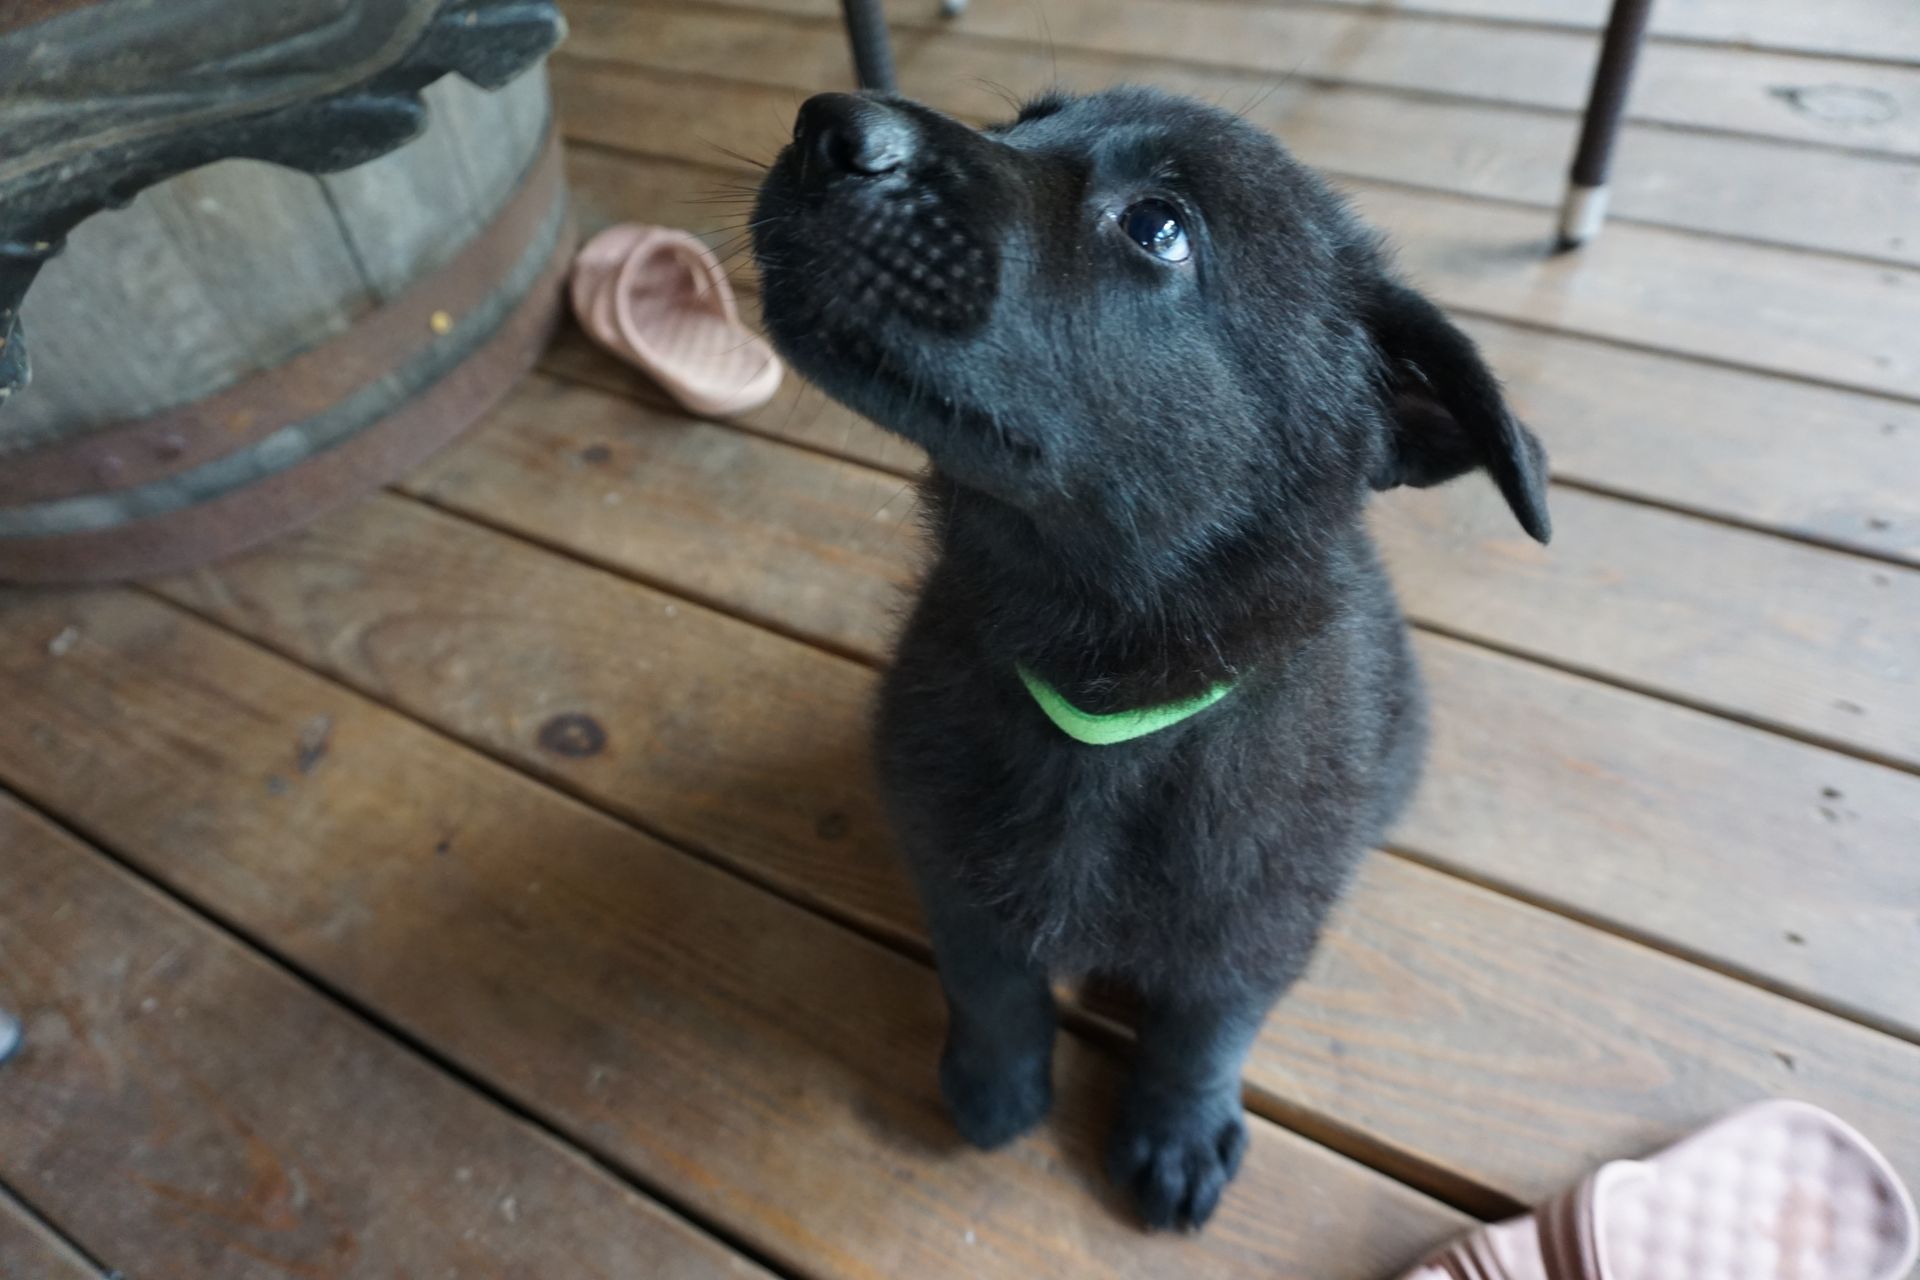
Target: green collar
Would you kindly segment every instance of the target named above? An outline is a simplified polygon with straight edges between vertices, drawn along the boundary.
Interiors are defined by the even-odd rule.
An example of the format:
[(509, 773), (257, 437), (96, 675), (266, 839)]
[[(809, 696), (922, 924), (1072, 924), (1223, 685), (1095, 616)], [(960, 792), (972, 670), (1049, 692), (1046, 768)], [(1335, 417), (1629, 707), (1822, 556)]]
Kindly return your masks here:
[(1191, 699), (1156, 706), (1097, 715), (1080, 711), (1054, 688), (1024, 666), (1016, 666), (1017, 674), (1045, 715), (1065, 734), (1082, 743), (1098, 746), (1111, 745), (1132, 740), (1173, 726), (1210, 707), (1228, 694), (1236, 685), (1232, 682), (1218, 684)]

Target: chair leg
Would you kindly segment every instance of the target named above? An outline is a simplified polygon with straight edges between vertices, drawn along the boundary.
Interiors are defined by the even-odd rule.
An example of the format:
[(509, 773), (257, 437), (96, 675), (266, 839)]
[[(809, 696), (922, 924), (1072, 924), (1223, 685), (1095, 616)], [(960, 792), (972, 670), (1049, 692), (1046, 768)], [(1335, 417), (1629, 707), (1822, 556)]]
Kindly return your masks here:
[(1563, 250), (1579, 246), (1597, 234), (1605, 217), (1612, 152), (1624, 113), (1636, 61), (1644, 39), (1653, 0), (1615, 0), (1605, 32), (1560, 217), (1558, 242)]
[(842, 0), (845, 23), (852, 50), (858, 82), (862, 89), (890, 93), (897, 88), (891, 47), (881, 0)]

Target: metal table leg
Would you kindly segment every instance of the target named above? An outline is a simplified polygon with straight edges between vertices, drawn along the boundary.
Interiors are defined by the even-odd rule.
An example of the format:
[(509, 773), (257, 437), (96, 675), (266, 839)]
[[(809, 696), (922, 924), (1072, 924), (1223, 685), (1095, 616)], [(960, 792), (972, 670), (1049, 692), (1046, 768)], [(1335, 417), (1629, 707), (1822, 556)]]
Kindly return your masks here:
[(862, 89), (892, 93), (897, 88), (892, 53), (881, 0), (842, 0), (844, 18), (853, 55), (858, 83)]
[(1610, 163), (1640, 48), (1644, 39), (1653, 0), (1614, 0), (1597, 64), (1559, 224), (1559, 241), (1561, 248), (1575, 248), (1597, 234), (1605, 217)]
[(19, 1048), (23, 1037), (21, 1025), (18, 1019), (4, 1010), (0, 1010), (0, 1062), (4, 1062)]

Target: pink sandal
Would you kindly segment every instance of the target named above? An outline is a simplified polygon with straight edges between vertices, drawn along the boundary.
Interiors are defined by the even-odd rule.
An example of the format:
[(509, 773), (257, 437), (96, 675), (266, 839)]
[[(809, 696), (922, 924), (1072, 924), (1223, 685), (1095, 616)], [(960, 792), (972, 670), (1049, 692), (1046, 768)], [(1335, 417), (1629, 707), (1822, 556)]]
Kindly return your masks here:
[(1780, 1100), (1745, 1107), (1646, 1161), (1612, 1161), (1534, 1214), (1480, 1229), (1433, 1256), (1405, 1280), (1903, 1280), (1920, 1253), (1920, 1230), (1913, 1201), (1892, 1167), (1859, 1133), (1829, 1113), (1805, 1103)]
[(739, 415), (765, 405), (779, 388), (783, 367), (769, 344), (740, 324), (732, 290), (718, 261), (701, 241), (682, 230), (620, 223), (602, 230), (584, 245), (575, 258), (570, 284), (570, 300), (580, 324), (598, 343), (645, 371), (690, 412), (707, 416)]

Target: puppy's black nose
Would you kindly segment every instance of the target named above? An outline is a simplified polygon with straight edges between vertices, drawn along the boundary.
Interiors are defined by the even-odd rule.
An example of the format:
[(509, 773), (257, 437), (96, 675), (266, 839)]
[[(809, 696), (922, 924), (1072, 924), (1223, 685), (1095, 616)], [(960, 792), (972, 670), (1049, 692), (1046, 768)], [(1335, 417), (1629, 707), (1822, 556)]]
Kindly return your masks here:
[(850, 94), (830, 93), (813, 96), (801, 106), (795, 125), (794, 143), (801, 149), (804, 173), (816, 182), (839, 176), (872, 177), (902, 169), (910, 161), (918, 138), (911, 120), (897, 109), (874, 99)]

